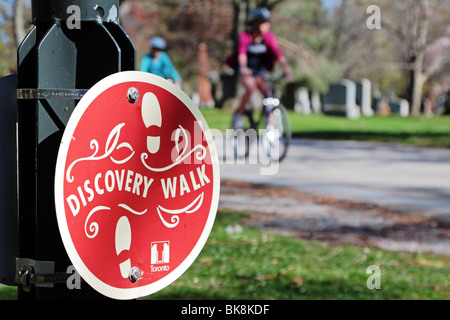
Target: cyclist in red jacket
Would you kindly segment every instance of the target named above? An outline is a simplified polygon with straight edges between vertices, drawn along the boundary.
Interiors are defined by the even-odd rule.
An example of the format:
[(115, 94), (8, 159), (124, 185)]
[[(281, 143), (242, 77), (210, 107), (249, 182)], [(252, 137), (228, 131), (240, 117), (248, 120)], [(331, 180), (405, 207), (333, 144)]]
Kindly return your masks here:
[(288, 81), (292, 81), (292, 77), (286, 60), (279, 46), (275, 36), (270, 30), (271, 25), (270, 21), (271, 15), (269, 10), (265, 8), (258, 8), (251, 11), (249, 15), (249, 23), (251, 27), (248, 31), (244, 31), (239, 35), (238, 56), (238, 69), (239, 79), (245, 88), (245, 93), (242, 97), (237, 111), (234, 117), (234, 128), (243, 128), (243, 114), (254, 90), (258, 89), (264, 96), (266, 91), (266, 84), (263, 77), (266, 72), (272, 71), (276, 62), (279, 62), (285, 74)]

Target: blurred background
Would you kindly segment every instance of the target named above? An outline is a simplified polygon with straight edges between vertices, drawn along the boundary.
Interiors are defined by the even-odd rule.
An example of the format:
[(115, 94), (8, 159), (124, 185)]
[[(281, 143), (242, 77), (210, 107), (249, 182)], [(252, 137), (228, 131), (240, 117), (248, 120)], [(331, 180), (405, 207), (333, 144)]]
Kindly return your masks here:
[[(449, 0), (393, 1), (341, 0), (302, 1), (291, 0), (125, 0), (120, 2), (121, 23), (137, 48), (137, 68), (141, 59), (149, 50), (149, 39), (154, 35), (161, 35), (167, 40), (169, 53), (184, 80), (184, 90), (191, 95), (198, 91), (199, 64), (198, 51), (200, 42), (207, 44), (208, 63), (206, 73), (212, 83), (213, 89), (222, 88), (221, 83), (230, 81), (226, 76), (231, 71), (225, 69), (223, 61), (233, 51), (238, 33), (244, 29), (247, 11), (259, 6), (267, 7), (273, 12), (272, 29), (276, 35), (293, 71), (295, 82), (308, 90), (310, 97), (314, 94), (326, 95), (330, 84), (345, 79), (355, 80), (370, 79), (374, 95), (386, 97), (391, 101), (405, 99), (409, 104), (410, 113), (416, 115), (423, 112), (432, 113), (445, 106), (450, 88), (450, 4)], [(1, 0), (0, 5), (0, 74), (5, 75), (15, 70), (17, 47), (31, 26), (30, 0)], [(224, 96), (216, 90), (213, 96), (216, 103)], [(375, 4), (379, 10), (368, 9)]]
[[(221, 199), (215, 226), (204, 250), (190, 269), (171, 286), (150, 298), (159, 299), (449, 299), (450, 275), (450, 184), (450, 0), (141, 0), (120, 0), (120, 22), (136, 47), (138, 69), (142, 57), (149, 52), (149, 39), (155, 35), (163, 36), (169, 45), (167, 51), (183, 79), (183, 89), (201, 109), (210, 127), (224, 131), (230, 127), (232, 113), (240, 93), (236, 75), (223, 61), (235, 50), (238, 33), (244, 30), (248, 11), (264, 5), (272, 11), (272, 28), (293, 72), (294, 83), (278, 83), (278, 93), (288, 109), (294, 138), (289, 154), (276, 176), (261, 178), (258, 166), (222, 165)], [(30, 0), (0, 0), (0, 76), (16, 72), (16, 54), (18, 46), (32, 25)], [(351, 119), (341, 109), (337, 117), (326, 112), (327, 105), (336, 104), (342, 90), (356, 89), (357, 120)], [(373, 265), (381, 267), (381, 290), (372, 290), (367, 282)], [(0, 299), (15, 299), (16, 288), (0, 287)], [(368, 89), (368, 105), (358, 91)], [(338, 101), (345, 108), (349, 101)]]

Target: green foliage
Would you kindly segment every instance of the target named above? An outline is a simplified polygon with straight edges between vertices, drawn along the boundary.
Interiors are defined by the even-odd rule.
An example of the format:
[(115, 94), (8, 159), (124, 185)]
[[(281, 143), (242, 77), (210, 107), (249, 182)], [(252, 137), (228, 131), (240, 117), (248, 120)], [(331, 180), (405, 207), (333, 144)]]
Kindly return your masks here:
[(379, 84), (380, 91), (388, 94), (391, 93), (403, 93), (407, 91), (409, 82), (409, 76), (402, 70), (391, 69), (386, 71), (381, 75), (376, 75), (372, 76), (374, 82)]
[(309, 70), (301, 71), (303, 70), (296, 70), (295, 74), (296, 76), (296, 80), (302, 82), (309, 90), (313, 92), (317, 92), (321, 94), (326, 94), (328, 90), (331, 83), (336, 82), (341, 78), (341, 72), (339, 64), (335, 62), (330, 61), (323, 57), (319, 56)]
[(287, 0), (280, 3), (274, 11), (273, 26), (272, 28), (274, 32), (280, 39), (280, 43), (287, 57), (292, 68), (295, 80), (303, 83), (308, 89), (321, 93), (326, 93), (330, 83), (337, 81), (341, 78), (342, 74), (340, 65), (337, 61), (326, 56), (326, 50), (330, 43), (333, 37), (333, 32), (331, 22), (329, 16), (319, 1), (304, 1), (300, 2), (293, 0)]

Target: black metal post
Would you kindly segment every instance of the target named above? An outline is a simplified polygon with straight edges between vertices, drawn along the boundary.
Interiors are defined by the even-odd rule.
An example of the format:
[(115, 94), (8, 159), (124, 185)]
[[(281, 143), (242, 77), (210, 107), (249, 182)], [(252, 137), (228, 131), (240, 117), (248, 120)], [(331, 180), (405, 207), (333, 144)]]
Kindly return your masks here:
[(76, 95), (82, 89), (88, 89), (97, 82), (112, 73), (135, 69), (135, 48), (131, 41), (119, 24), (119, 0), (32, 0), (33, 27), (20, 46), (18, 52), (18, 90), (22, 90), (18, 100), (19, 192), (19, 216), (18, 277), (23, 282), (19, 287), (19, 299), (76, 299), (100, 297), (83, 282), (81, 290), (74, 289), (70, 290), (65, 283), (53, 284), (36, 284), (29, 280), (40, 273), (60, 275), (66, 272), (71, 263), (68, 258), (62, 243), (57, 224), (54, 203), (54, 179), (56, 159), (61, 138), (68, 120), (78, 101), (60, 94), (47, 96), (49, 92), (63, 92), (69, 90)]
[(15, 285), (15, 270), (17, 250), (17, 201), (16, 182), (17, 177), (16, 140), (17, 106), (16, 96), (17, 80), (17, 75), (10, 75), (0, 79), (0, 182), (0, 283), (8, 285)]

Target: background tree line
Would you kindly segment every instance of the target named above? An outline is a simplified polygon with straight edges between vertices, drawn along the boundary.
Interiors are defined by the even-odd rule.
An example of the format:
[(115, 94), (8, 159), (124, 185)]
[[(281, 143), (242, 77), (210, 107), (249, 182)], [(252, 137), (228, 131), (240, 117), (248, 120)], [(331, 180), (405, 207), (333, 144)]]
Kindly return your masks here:
[[(121, 4), (121, 22), (138, 49), (138, 61), (148, 50), (148, 40), (153, 35), (163, 35), (168, 41), (170, 54), (186, 82), (195, 78), (198, 72), (197, 51), (198, 45), (203, 42), (208, 45), (211, 69), (219, 71), (223, 70), (223, 61), (233, 50), (238, 33), (245, 28), (246, 14), (252, 9), (259, 6), (267, 6), (273, 13), (273, 29), (293, 69), (296, 80), (302, 82), (313, 91), (326, 93), (329, 83), (344, 78), (357, 80), (363, 77), (370, 79), (385, 94), (395, 95), (408, 99), (411, 103), (413, 113), (418, 115), (423, 97), (441, 95), (450, 89), (450, 0), (401, 0), (397, 1), (381, 0), (336, 0), (334, 8), (327, 8), (318, 0), (122, 0)], [(1, 0), (0, 5), (0, 71), (6, 74), (15, 64), (15, 52), (17, 47), (31, 23), (30, 0)], [(367, 12), (367, 7), (374, 4), (380, 7), (381, 29), (369, 30), (366, 23), (370, 16)]]

